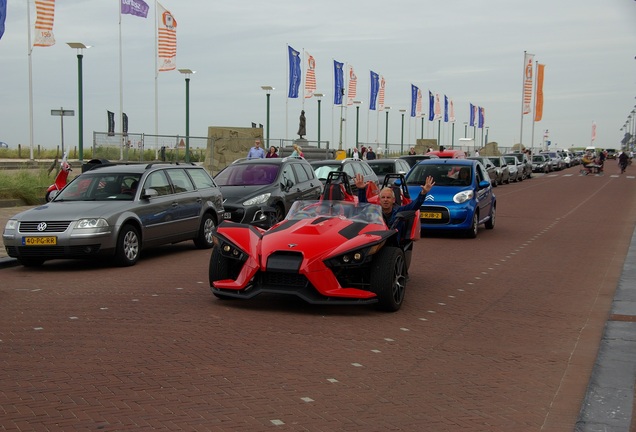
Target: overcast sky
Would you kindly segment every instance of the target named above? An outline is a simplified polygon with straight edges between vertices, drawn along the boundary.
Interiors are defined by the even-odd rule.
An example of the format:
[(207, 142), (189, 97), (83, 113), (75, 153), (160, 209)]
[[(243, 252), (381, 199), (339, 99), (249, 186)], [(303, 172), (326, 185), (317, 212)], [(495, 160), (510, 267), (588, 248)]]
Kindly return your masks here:
[[(295, 137), (301, 108), (307, 112), (307, 140), (317, 139), (317, 99), (287, 99), (287, 45), (315, 56), (318, 93), (323, 92), (321, 137), (338, 144), (339, 108), (333, 109), (333, 59), (353, 66), (358, 77), (358, 97), (363, 103), (360, 111), (359, 140), (384, 143), (385, 114), (368, 110), (370, 69), (386, 77), (386, 105), (392, 108), (389, 112), (389, 143), (401, 143), (401, 109), (407, 109), (404, 131), (406, 145), (414, 143), (421, 133), (421, 120), (409, 119), (411, 83), (421, 88), (425, 97), (424, 110), (428, 113), (428, 90), (453, 99), (456, 117), (455, 140), (464, 135), (464, 122), (469, 121), (469, 103), (484, 107), (490, 140), (508, 147), (520, 141), (523, 64), (524, 51), (535, 54), (535, 60), (545, 65), (543, 120), (535, 124), (534, 144), (540, 144), (546, 129), (554, 147), (590, 146), (593, 121), (597, 126), (596, 146), (618, 147), (623, 134), (620, 130), (636, 103), (636, 2), (632, 0), (458, 0), (438, 1), (322, 0), (314, 2), (291, 0), (249, 1), (163, 0), (162, 4), (177, 19), (177, 67), (196, 70), (190, 81), (190, 135), (206, 137), (208, 126), (250, 126), (252, 122), (266, 124), (266, 97), (261, 85), (276, 87), (271, 96), (271, 139)], [(52, 148), (60, 143), (60, 118), (50, 115), (50, 109), (77, 109), (77, 56), (65, 42), (82, 42), (93, 47), (83, 53), (84, 100), (84, 146), (90, 146), (93, 131), (107, 132), (107, 109), (119, 115), (119, 0), (56, 0), (54, 31), (56, 45), (32, 49), (34, 144)], [(29, 144), (29, 105), (27, 0), (8, 0), (5, 34), (0, 40), (2, 91), (0, 110), (0, 139), (13, 147)], [(129, 132), (155, 133), (155, 2), (147, 0), (151, 10), (147, 18), (122, 15), (124, 112), (129, 116)], [(185, 134), (185, 77), (175, 70), (158, 74), (159, 134)], [(64, 118), (65, 147), (78, 145), (78, 117)], [(347, 112), (344, 145), (347, 149), (355, 143), (355, 110), (352, 106)], [(525, 115), (523, 123), (523, 142), (530, 147), (533, 116)], [(427, 120), (423, 135), (436, 139), (436, 128)], [(449, 145), (451, 127), (442, 123), (442, 141)], [(35, 24), (35, 5), (31, 3), (31, 25)]]

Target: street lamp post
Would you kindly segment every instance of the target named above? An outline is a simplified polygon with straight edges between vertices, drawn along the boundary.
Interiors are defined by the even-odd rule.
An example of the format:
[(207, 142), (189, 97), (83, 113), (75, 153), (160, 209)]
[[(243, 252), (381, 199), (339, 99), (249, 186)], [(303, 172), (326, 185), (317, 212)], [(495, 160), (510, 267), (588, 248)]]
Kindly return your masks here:
[(190, 76), (197, 72), (190, 69), (178, 69), (179, 72), (185, 75), (186, 93), (186, 102), (185, 100), (186, 106), (186, 137), (185, 158), (185, 162), (188, 163), (190, 162), (190, 153), (189, 138), (190, 134), (189, 127), (189, 90)]
[(488, 135), (489, 127), (485, 127), (485, 145), (488, 145)]
[(392, 108), (388, 106), (383, 107), (386, 111), (385, 133), (385, 144), (386, 152), (388, 153), (389, 150), (388, 145), (388, 140), (389, 120), (389, 110)]
[(318, 120), (317, 139), (318, 143), (317, 145), (319, 149), (321, 145), (321, 98), (325, 95), (322, 93), (314, 93), (314, 95), (317, 99), (318, 105)]
[(87, 49), (91, 47), (79, 42), (70, 42), (66, 44), (72, 48), (77, 50), (78, 68), (78, 153), (80, 165), (83, 161), (83, 73), (82, 69), (83, 49)]
[(403, 149), (404, 145), (404, 120), (406, 109), (400, 109), (401, 117), (401, 145), (400, 154), (402, 154), (404, 153)]
[(275, 88), (271, 86), (261, 86), (261, 89), (265, 91), (266, 92), (267, 106), (266, 104), (267, 109), (266, 114), (266, 143), (268, 149), (270, 146), (269, 140), (270, 136), (270, 92)]
[(363, 102), (354, 99), (353, 104), (356, 105), (356, 133), (355, 148), (357, 149), (359, 146), (359, 112), (360, 104)]
[(463, 125), (464, 123), (464, 138), (467, 138), (467, 132), (468, 122), (464, 122)]

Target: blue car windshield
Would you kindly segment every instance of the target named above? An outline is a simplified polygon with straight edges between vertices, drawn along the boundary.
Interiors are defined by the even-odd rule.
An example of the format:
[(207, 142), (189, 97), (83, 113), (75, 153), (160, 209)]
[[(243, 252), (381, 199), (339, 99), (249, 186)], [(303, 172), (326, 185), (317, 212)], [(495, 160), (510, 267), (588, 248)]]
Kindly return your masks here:
[(435, 182), (435, 186), (467, 186), (471, 184), (473, 176), (472, 171), (472, 167), (468, 165), (454, 164), (418, 164), (412, 168), (406, 179), (407, 185), (421, 185), (425, 183), (427, 177), (431, 175)]
[(334, 200), (335, 201), (325, 200), (318, 201), (314, 200), (296, 201), (290, 209), (286, 217), (287, 220), (298, 220), (321, 217), (339, 217), (369, 224), (375, 224), (384, 225), (384, 221), (381, 208), (378, 204), (364, 203), (356, 203), (348, 201)]

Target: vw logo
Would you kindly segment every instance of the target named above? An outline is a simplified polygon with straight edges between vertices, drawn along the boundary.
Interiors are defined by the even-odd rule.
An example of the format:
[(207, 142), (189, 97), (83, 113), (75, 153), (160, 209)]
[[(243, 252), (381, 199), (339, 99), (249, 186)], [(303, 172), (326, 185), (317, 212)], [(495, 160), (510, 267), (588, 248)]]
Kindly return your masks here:
[(37, 230), (40, 232), (42, 232), (46, 231), (47, 227), (47, 224), (44, 222), (42, 222), (37, 225)]
[(434, 196), (430, 195), (426, 195), (425, 200), (426, 201), (433, 201), (435, 200)]

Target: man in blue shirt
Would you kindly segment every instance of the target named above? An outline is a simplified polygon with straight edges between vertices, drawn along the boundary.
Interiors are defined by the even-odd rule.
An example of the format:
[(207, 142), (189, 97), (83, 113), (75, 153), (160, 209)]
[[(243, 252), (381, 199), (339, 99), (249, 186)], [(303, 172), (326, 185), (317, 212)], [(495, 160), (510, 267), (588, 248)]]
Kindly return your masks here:
[[(383, 217), (387, 226), (390, 228), (395, 219), (395, 216), (398, 212), (408, 210), (418, 210), (424, 202), (426, 195), (431, 189), (435, 183), (432, 176), (428, 176), (424, 184), (421, 185), (421, 192), (411, 203), (398, 207), (395, 206), (395, 194), (392, 188), (386, 187), (381, 190), (379, 196), (379, 203), (382, 209)], [(360, 203), (364, 203), (368, 202), (366, 196), (366, 183), (362, 174), (356, 174), (355, 179), (355, 183), (358, 190), (358, 199)]]
[(250, 159), (261, 158), (265, 158), (265, 153), (263, 149), (262, 147), (261, 149), (261, 143), (259, 139), (256, 139), (254, 146), (250, 149), (247, 155), (247, 158)]

